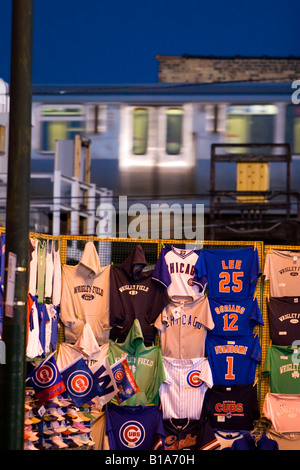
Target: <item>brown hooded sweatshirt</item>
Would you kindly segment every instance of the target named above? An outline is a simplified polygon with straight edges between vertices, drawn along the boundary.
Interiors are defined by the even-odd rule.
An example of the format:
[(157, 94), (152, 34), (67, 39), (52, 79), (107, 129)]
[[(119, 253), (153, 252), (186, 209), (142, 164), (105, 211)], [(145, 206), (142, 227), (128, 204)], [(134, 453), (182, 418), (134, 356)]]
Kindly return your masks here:
[(71, 343), (75, 343), (79, 337), (83, 329), (84, 323), (89, 323), (96, 339), (99, 345), (103, 344), (108, 341), (110, 328), (109, 319), (109, 307), (110, 265), (101, 267), (99, 257), (93, 242), (86, 243), (80, 262), (76, 266), (68, 265), (62, 266), (61, 319), (65, 328), (65, 341)]

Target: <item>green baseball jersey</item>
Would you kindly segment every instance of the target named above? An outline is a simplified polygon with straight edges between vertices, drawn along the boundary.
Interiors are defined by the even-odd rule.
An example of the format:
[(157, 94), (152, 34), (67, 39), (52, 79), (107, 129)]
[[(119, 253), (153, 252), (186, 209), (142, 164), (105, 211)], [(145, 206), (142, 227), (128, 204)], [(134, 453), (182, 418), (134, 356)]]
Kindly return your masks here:
[[(125, 401), (119, 406), (125, 405), (129, 406), (146, 405), (159, 405), (159, 390), (161, 383), (165, 380), (165, 376), (161, 350), (160, 346), (145, 347), (141, 326), (139, 320), (135, 319), (126, 339), (123, 343), (118, 343), (110, 341), (108, 352), (108, 359), (111, 366), (122, 357), (126, 355), (128, 364), (140, 391)], [(111, 401), (115, 402), (115, 398)]]
[(268, 349), (262, 373), (265, 376), (269, 377), (271, 393), (292, 394), (300, 394), (300, 368), (299, 364), (300, 358), (300, 347), (271, 345)]

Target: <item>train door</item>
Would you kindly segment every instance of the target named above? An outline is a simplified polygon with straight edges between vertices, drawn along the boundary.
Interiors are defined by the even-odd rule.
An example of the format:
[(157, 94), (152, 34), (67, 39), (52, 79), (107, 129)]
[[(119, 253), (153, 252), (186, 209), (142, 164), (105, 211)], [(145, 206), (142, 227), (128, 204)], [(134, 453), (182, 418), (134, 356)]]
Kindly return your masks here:
[(185, 107), (177, 106), (128, 106), (123, 111), (120, 152), (119, 160), (121, 168), (138, 167), (142, 166), (147, 167), (164, 167), (191, 166), (192, 144), (192, 116), (190, 110)]
[[(252, 143), (272, 143), (274, 138), (274, 116), (277, 111), (275, 106), (265, 105), (250, 105), (248, 106), (231, 106), (228, 111), (227, 118), (227, 143), (241, 144)], [(242, 162), (238, 162), (236, 172), (236, 187), (237, 191), (267, 191), (269, 188), (269, 163)], [(245, 202), (261, 202), (264, 200), (263, 196), (255, 196), (251, 197), (239, 196), (238, 200)], [(248, 149), (236, 147), (230, 150), (233, 153), (246, 153)]]

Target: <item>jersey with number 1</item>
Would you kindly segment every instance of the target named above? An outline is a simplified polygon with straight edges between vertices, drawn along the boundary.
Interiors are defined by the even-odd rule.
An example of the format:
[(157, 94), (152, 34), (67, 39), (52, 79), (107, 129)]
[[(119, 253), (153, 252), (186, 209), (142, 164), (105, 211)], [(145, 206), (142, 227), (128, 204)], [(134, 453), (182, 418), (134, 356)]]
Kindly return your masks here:
[(252, 335), (245, 335), (229, 337), (214, 335), (212, 332), (208, 331), (206, 339), (206, 353), (211, 367), (214, 385), (252, 384), (255, 380), (256, 369), (257, 365), (261, 363), (262, 353), (259, 337)]
[(195, 266), (195, 274), (198, 278), (207, 277), (208, 281), (208, 286), (209, 296), (216, 298), (245, 298), (250, 297), (254, 294), (257, 282), (262, 273), (260, 267), (258, 253), (256, 248), (251, 247), (249, 248), (227, 249), (203, 249), (200, 253), (198, 260)]

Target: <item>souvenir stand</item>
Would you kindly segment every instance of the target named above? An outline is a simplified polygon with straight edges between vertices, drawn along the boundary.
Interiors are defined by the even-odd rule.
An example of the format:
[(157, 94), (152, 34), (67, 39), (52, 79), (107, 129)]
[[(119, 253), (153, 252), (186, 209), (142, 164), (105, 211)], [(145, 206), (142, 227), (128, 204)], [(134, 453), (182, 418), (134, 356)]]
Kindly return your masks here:
[[(32, 250), (30, 278), (37, 300), (29, 285), (28, 304), (27, 376), (25, 404), (24, 448), (36, 450), (66, 449), (95, 450), (232, 450), (254, 445), (256, 449), (269, 450), (298, 447), (300, 430), (293, 419), (277, 421), (276, 407), (284, 405), (286, 410), (298, 409), (299, 380), (297, 357), (298, 345), (276, 345), (274, 339), (297, 340), (298, 316), (294, 309), (287, 310), (284, 316), (290, 320), (282, 332), (271, 318), (271, 308), (276, 311), (278, 300), (297, 307), (297, 292), (288, 290), (274, 300), (270, 287), (274, 273), (269, 255), (275, 251), (290, 253), (285, 260), (292, 263), (290, 267), (282, 268), (289, 276), (284, 284), (297, 279), (298, 246), (265, 246), (263, 242), (194, 241), (139, 239), (100, 239), (96, 237), (49, 236), (31, 233)], [(280, 369), (291, 375), (289, 389), (281, 389)], [(277, 355), (283, 352), (290, 354), (288, 363), (278, 365)], [(55, 375), (56, 381), (45, 387), (45, 373), (49, 378), (49, 371)]]

